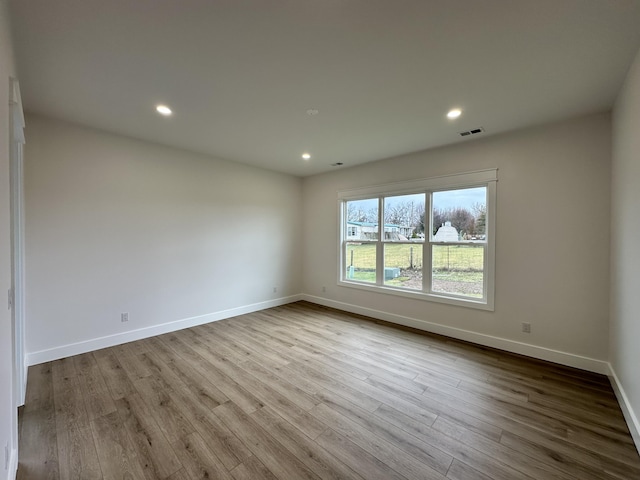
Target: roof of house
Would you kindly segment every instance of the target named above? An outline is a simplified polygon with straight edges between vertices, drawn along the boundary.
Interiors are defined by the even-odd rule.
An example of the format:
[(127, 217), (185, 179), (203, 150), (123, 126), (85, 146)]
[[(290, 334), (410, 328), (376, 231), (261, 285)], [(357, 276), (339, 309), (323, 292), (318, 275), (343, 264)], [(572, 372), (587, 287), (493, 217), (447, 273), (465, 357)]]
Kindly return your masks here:
[[(375, 222), (365, 222), (351, 221), (347, 221), (347, 224), (362, 226), (366, 226), (377, 227), (379, 223)], [(403, 228), (403, 225), (385, 223), (387, 224), (384, 224), (384, 227), (392, 227)]]

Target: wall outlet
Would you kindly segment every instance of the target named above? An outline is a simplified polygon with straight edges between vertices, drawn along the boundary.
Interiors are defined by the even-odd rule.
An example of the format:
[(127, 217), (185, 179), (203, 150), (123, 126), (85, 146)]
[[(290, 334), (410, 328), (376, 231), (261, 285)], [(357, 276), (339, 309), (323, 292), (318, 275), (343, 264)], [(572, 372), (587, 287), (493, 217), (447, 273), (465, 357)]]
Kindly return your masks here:
[(123, 312), (125, 313), (121, 313), (121, 322), (128, 322), (129, 320), (129, 313), (127, 312)]
[(326, 293), (326, 286), (322, 286), (322, 292), (325, 293)]
[(523, 322), (522, 325), (522, 332), (527, 333), (531, 333), (531, 324), (526, 322)]
[(7, 470), (8, 469), (10, 457), (9, 452), (9, 444), (7, 441), (7, 444), (5, 446), (5, 470)]
[(273, 288), (273, 293), (277, 293), (277, 288), (275, 285)]

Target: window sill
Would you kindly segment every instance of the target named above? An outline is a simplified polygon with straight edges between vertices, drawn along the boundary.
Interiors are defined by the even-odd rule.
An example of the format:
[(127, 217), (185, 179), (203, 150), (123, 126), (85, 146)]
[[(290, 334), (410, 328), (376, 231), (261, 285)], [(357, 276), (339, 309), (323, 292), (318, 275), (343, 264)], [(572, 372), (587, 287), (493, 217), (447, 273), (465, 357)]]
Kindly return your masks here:
[(482, 299), (461, 298), (441, 295), (419, 291), (412, 291), (390, 287), (342, 280), (338, 280), (337, 285), (339, 286), (361, 290), (376, 293), (396, 296), (451, 305), (488, 311), (494, 311), (493, 301), (489, 301)]

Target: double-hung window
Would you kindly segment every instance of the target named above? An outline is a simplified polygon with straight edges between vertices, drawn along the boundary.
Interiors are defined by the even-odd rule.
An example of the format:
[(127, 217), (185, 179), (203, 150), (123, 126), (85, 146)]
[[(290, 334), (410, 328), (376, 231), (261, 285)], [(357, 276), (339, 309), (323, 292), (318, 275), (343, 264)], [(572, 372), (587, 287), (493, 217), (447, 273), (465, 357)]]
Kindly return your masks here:
[(495, 222), (497, 169), (350, 190), (339, 193), (340, 217), (340, 285), (423, 299), (484, 309), (493, 310), (495, 246)]

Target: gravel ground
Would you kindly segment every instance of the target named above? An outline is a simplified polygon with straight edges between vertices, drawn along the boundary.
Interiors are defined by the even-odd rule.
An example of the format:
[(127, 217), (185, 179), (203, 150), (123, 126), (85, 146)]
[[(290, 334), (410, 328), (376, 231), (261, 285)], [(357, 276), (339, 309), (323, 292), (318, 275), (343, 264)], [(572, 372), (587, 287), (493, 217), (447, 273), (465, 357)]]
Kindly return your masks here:
[[(461, 282), (435, 278), (432, 286), (434, 291), (438, 291), (450, 293), (455, 293), (465, 295), (482, 296), (482, 282)], [(409, 277), (409, 279), (401, 283), (403, 287), (407, 288), (422, 289), (422, 282), (421, 277), (416, 271), (408, 269), (406, 270), (402, 269), (401, 272), (401, 277)]]

